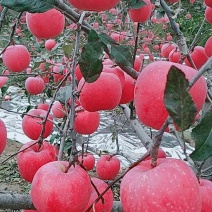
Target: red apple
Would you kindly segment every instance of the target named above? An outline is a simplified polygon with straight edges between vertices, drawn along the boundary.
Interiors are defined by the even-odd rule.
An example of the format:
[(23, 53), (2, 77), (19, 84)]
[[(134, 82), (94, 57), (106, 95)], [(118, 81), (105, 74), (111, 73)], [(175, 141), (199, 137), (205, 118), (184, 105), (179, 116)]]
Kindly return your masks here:
[(138, 9), (129, 9), (129, 13), (130, 19), (134, 22), (138, 22), (143, 23), (147, 21), (150, 17), (152, 9), (152, 2), (151, 4), (150, 0), (145, 0), (143, 1), (147, 4)]
[(57, 36), (62, 33), (65, 23), (65, 16), (59, 11), (55, 9), (52, 9), (42, 13), (31, 13), (27, 12), (26, 15), (26, 20), (27, 26), (30, 31), (35, 37), (40, 38), (44, 38), (48, 39)]
[(206, 21), (210, 24), (212, 24), (212, 7), (208, 7), (207, 5), (205, 12), (205, 17)]
[[(37, 140), (39, 137), (41, 133), (43, 124), (41, 123), (43, 122), (45, 117), (46, 117), (47, 111), (40, 109), (32, 109), (25, 115), (22, 121), (22, 128), (24, 132), (29, 138), (33, 140)], [(53, 123), (50, 121), (48, 120), (53, 120), (52, 116), (50, 115), (48, 115), (48, 119), (45, 125), (44, 129), (44, 133), (43, 137), (45, 138), (49, 136), (51, 133), (53, 129)]]
[(168, 43), (166, 43), (162, 45), (161, 49), (161, 53), (163, 57), (168, 58), (171, 51), (177, 48), (178, 47), (174, 44)]
[(210, 37), (209, 37), (205, 44), (205, 52), (208, 57), (211, 57), (212, 55), (212, 36)]
[(169, 53), (169, 57), (168, 57), (170, 62), (173, 62), (178, 63), (180, 61), (181, 55), (179, 50), (178, 49), (174, 49)]
[(191, 169), (185, 162), (176, 159), (168, 158), (158, 159), (157, 166), (153, 169), (149, 160), (141, 162), (140, 164), (133, 168), (126, 174), (122, 180), (120, 188), (120, 194), (122, 206), (124, 211), (131, 212), (139, 212), (143, 211), (154, 212), (158, 211), (162, 212), (169, 212), (167, 211), (178, 212), (180, 211), (185, 212), (200, 212), (201, 210), (202, 203), (199, 185), (198, 181), (195, 175)]
[(69, 211), (74, 212), (80, 212), (85, 210), (89, 201), (91, 194), (92, 189), (90, 179), (86, 171), (79, 166), (73, 166), (69, 167), (69, 162), (63, 161), (56, 161), (45, 164), (41, 167), (36, 173), (33, 179), (31, 189), (31, 193), (32, 201), (34, 205), (38, 211), (61, 212)]
[(79, 163), (80, 162), (82, 162), (83, 166), (85, 167), (87, 171), (89, 171), (93, 169), (95, 164), (95, 158), (93, 154), (89, 153), (84, 153), (82, 158), (82, 155), (78, 156)]
[(114, 74), (113, 74), (102, 72), (99, 78), (94, 82), (93, 83), (89, 83), (85, 82), (84, 78), (81, 79), (78, 86), (78, 91), (81, 91), (79, 100), (83, 108), (88, 111), (92, 112), (102, 110), (111, 110), (115, 108), (118, 104), (120, 100), (122, 91), (122, 88), (121, 83), (118, 77)]
[(94, 112), (90, 112), (85, 110), (81, 110), (77, 112), (76, 115), (74, 123), (74, 129), (77, 133), (82, 134), (88, 134), (88, 135), (93, 133), (98, 129), (100, 122), (100, 116), (98, 111)]
[(39, 94), (43, 92), (45, 88), (45, 84), (43, 79), (41, 77), (37, 76), (38, 77), (28, 77), (25, 82), (25, 87), (29, 94), (34, 95), (35, 95)]
[[(197, 72), (196, 70), (190, 67), (183, 65), (166, 61), (157, 61), (148, 65), (143, 69), (136, 82), (135, 89), (135, 103), (136, 113), (138, 117), (142, 123), (155, 129), (160, 129), (162, 125), (166, 119), (168, 115), (168, 113), (164, 105), (163, 99), (164, 97), (164, 92), (166, 84), (168, 71), (172, 65), (176, 66), (184, 72), (187, 79), (190, 80)], [(196, 106), (197, 112), (198, 113), (204, 104), (207, 92), (207, 87), (206, 80), (202, 76), (189, 91)]]
[(0, 119), (0, 136), (1, 134), (0, 139), (0, 154), (3, 152), (6, 146), (7, 140), (7, 130), (5, 125), (3, 121)]
[(7, 69), (13, 72), (20, 72), (24, 70), (29, 67), (30, 61), (30, 54), (26, 47), (22, 45), (12, 45), (8, 47), (7, 47), (5, 51), (3, 52), (2, 57), (4, 65), (8, 68)]
[[(112, 211), (113, 203), (113, 193), (111, 189), (109, 189), (103, 196), (104, 202), (103, 204), (101, 199), (96, 203), (98, 204), (93, 205), (92, 209), (88, 211), (91, 212), (108, 212)], [(96, 187), (99, 193), (101, 194), (108, 186), (105, 182), (97, 178), (91, 178), (92, 181)], [(98, 196), (96, 191), (92, 186), (92, 190), (90, 200), (87, 208), (94, 204), (94, 203)]]
[(7, 82), (9, 78), (8, 77), (0, 76), (0, 88), (2, 88)]
[(56, 46), (56, 41), (53, 39), (49, 39), (45, 41), (45, 48), (50, 51)]
[(49, 107), (49, 104), (47, 103), (41, 103), (37, 105), (37, 109), (42, 109), (46, 111), (48, 111)]
[(134, 65), (134, 69), (138, 72), (140, 71), (140, 69), (143, 65), (143, 59), (144, 55), (143, 54), (139, 54), (141, 55), (135, 57)]
[[(196, 46), (193, 51), (190, 55), (197, 69), (199, 69), (207, 62), (208, 58), (208, 56), (206, 54), (204, 47), (200, 46)], [(188, 60), (187, 58), (185, 61), (186, 65), (192, 67), (192, 66)]]
[(212, 211), (212, 203), (211, 199), (212, 193), (212, 182), (208, 180), (204, 179), (200, 179), (199, 182), (200, 180), (200, 189), (202, 197), (202, 205), (201, 212), (207, 212)]
[(54, 116), (54, 117), (59, 118), (64, 118), (66, 114), (65, 108), (64, 105), (63, 105), (58, 101), (57, 101), (53, 104), (52, 108), (52, 112)]
[(120, 160), (115, 156), (106, 155), (102, 155), (98, 160), (96, 166), (96, 171), (99, 178), (103, 180), (112, 180), (118, 175), (120, 168)]
[(134, 99), (134, 95), (135, 81), (136, 83), (135, 79), (134, 79), (130, 76), (128, 74), (124, 73), (125, 79), (124, 85), (122, 90), (122, 94), (119, 104), (125, 104), (130, 102)]
[(210, 0), (204, 0), (205, 5), (212, 8), (212, 1)]
[[(20, 152), (17, 157), (17, 161), (19, 172), (22, 177), (22, 178), (31, 183), (35, 174), (40, 167), (49, 162), (54, 161), (58, 158), (56, 157), (57, 153), (56, 148), (46, 141), (43, 141), (43, 142), (40, 148), (39, 149), (38, 143), (35, 142), (37, 141), (32, 141), (25, 144), (20, 148), (19, 152)], [(31, 146), (31, 145), (35, 143), (37, 143), (35, 145)]]
[(103, 11), (108, 10), (112, 8), (118, 4), (120, 0), (100, 0), (102, 1), (96, 0), (85, 0), (87, 1), (81, 0), (68, 0), (68, 2), (76, 8), (80, 10), (91, 11)]
[(79, 82), (83, 76), (80, 69), (79, 64), (78, 64), (75, 69), (75, 74), (78, 81)]

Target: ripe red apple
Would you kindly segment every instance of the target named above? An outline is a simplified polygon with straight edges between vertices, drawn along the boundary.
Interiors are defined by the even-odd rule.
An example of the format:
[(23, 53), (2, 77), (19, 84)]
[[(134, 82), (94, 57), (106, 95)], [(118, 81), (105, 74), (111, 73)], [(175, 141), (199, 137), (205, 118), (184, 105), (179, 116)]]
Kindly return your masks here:
[[(142, 123), (155, 129), (160, 129), (162, 125), (168, 116), (168, 112), (167, 112), (163, 102), (165, 86), (166, 85), (167, 75), (169, 70), (172, 65), (176, 66), (184, 72), (187, 79), (190, 80), (197, 72), (196, 70), (190, 67), (183, 65), (166, 61), (157, 61), (148, 65), (143, 69), (136, 82), (135, 89), (135, 103), (136, 113), (138, 117)], [(207, 87), (206, 80), (202, 76), (189, 91), (196, 106), (197, 112), (198, 113), (204, 104), (207, 92)]]
[(169, 53), (169, 57), (168, 57), (170, 62), (173, 62), (178, 63), (180, 60), (181, 55), (179, 50), (178, 49), (174, 49)]
[(7, 47), (5, 51), (3, 52), (2, 57), (4, 65), (8, 68), (7, 69), (13, 72), (20, 72), (24, 70), (29, 66), (30, 62), (30, 54), (26, 47), (22, 45), (12, 45), (8, 47)]
[(31, 193), (32, 201), (34, 205), (37, 209), (39, 211), (63, 212), (67, 211), (76, 212), (84, 211), (86, 208), (90, 198), (92, 189), (90, 179), (87, 173), (84, 169), (79, 166), (73, 166), (69, 167), (69, 162), (63, 161), (55, 161), (46, 164), (41, 167), (36, 173), (33, 179), (31, 189)]
[(210, 24), (212, 24), (212, 7), (207, 6), (205, 12), (205, 17), (206, 21)]
[(0, 154), (3, 152), (6, 146), (7, 140), (7, 130), (5, 125), (3, 121), (0, 119)]
[(45, 48), (50, 51), (56, 46), (56, 41), (53, 39), (49, 39), (45, 41)]
[[(104, 200), (104, 205), (100, 199), (92, 208), (89, 212), (108, 212), (112, 211), (113, 203), (113, 193), (111, 189), (109, 189), (103, 196)], [(96, 187), (100, 194), (105, 190), (108, 186), (105, 182), (97, 178), (91, 178), (92, 181)], [(90, 207), (94, 203), (98, 196), (96, 190), (92, 187), (91, 197), (90, 198), (87, 208)]]
[(205, 44), (205, 52), (208, 57), (211, 57), (212, 55), (212, 36), (210, 37), (209, 37)]
[(98, 160), (96, 166), (96, 171), (99, 178), (103, 180), (112, 180), (118, 175), (120, 168), (120, 160), (115, 156), (106, 155), (102, 155)]
[(212, 1), (210, 0), (204, 0), (205, 5), (212, 8)]
[(176, 45), (172, 43), (173, 44), (169, 43), (166, 43), (162, 45), (161, 49), (161, 53), (163, 57), (168, 58), (171, 51), (177, 48), (177, 46)]
[(7, 82), (9, 78), (8, 77), (0, 76), (0, 88), (2, 88)]
[(79, 64), (78, 64), (75, 69), (75, 74), (78, 81), (79, 82), (83, 76), (80, 69)]
[(48, 111), (49, 108), (49, 104), (47, 103), (40, 103), (37, 105), (37, 109), (44, 109), (42, 110)]
[(124, 72), (125, 80), (124, 85), (122, 90), (122, 94), (119, 104), (125, 104), (131, 102), (134, 98), (134, 94), (135, 82), (136, 82), (132, 77), (125, 73)]
[(76, 8), (80, 10), (91, 11), (103, 11), (108, 10), (112, 8), (118, 4), (120, 0), (100, 0), (102, 1), (96, 0), (85, 0), (87, 1), (81, 0), (68, 0), (68, 2)]
[(41, 77), (37, 76), (38, 77), (28, 77), (25, 82), (25, 86), (26, 90), (30, 93), (28, 94), (35, 95), (42, 93), (45, 88), (45, 84), (43, 79)]
[[(25, 144), (20, 148), (19, 152), (20, 152), (17, 157), (17, 161), (19, 172), (22, 177), (22, 178), (31, 183), (35, 174), (40, 167), (49, 162), (54, 161), (57, 159), (57, 153), (56, 148), (46, 141), (43, 141), (43, 142), (40, 148), (39, 149), (38, 143), (35, 142), (37, 141), (32, 141)], [(31, 146), (31, 145), (35, 143), (37, 143), (35, 145)]]
[[(208, 56), (206, 54), (204, 47), (200, 46), (196, 46), (193, 51), (190, 55), (197, 69), (199, 69), (207, 62), (208, 58)], [(193, 67), (192, 66), (188, 60), (187, 57), (185, 61), (185, 62), (187, 66)]]
[(55, 64), (57, 65), (53, 66), (53, 71), (52, 69), (54, 81), (55, 83), (59, 83), (64, 77), (67, 72), (67, 69), (63, 69), (65, 68), (61, 65), (63, 64)]
[(79, 162), (82, 162), (83, 159), (83, 165), (86, 169), (88, 171), (92, 170), (94, 168), (95, 162), (95, 158), (93, 154), (89, 153), (84, 153), (82, 158), (82, 155), (79, 155), (78, 158)]
[(58, 101), (57, 101), (53, 104), (52, 108), (52, 112), (54, 116), (54, 117), (59, 118), (64, 118), (66, 114), (64, 106)]
[(121, 83), (118, 77), (114, 74), (102, 72), (99, 78), (94, 82), (93, 83), (89, 83), (85, 82), (84, 78), (81, 79), (78, 86), (78, 91), (82, 90), (81, 91), (79, 100), (82, 106), (85, 110), (92, 112), (102, 110), (111, 110), (115, 108), (118, 105), (121, 98), (122, 88)]
[(212, 211), (212, 203), (211, 199), (212, 193), (212, 182), (208, 180), (204, 179), (200, 179), (199, 182), (200, 180), (200, 189), (202, 197), (202, 205), (201, 212), (207, 212)]
[(151, 4), (150, 0), (145, 0), (143, 1), (147, 4), (138, 9), (129, 9), (129, 13), (130, 19), (134, 22), (138, 22), (143, 23), (147, 21), (150, 17), (152, 9), (152, 2)]
[(90, 112), (85, 110), (81, 110), (77, 112), (76, 115), (74, 123), (74, 129), (77, 133), (82, 134), (88, 134), (88, 135), (93, 133), (98, 129), (100, 122), (100, 116), (98, 111), (92, 112)]
[[(41, 133), (43, 124), (42, 123), (47, 113), (47, 111), (40, 109), (32, 109), (25, 115), (24, 116), (22, 122), (22, 128), (24, 132), (29, 138), (33, 140), (37, 140), (39, 137)], [(48, 115), (48, 119), (45, 126), (44, 131), (44, 138), (48, 137), (51, 133), (53, 129), (53, 123), (50, 121), (48, 120), (53, 120), (52, 116), (50, 115)]]
[(178, 212), (180, 211), (185, 212), (200, 212), (202, 203), (199, 185), (198, 181), (195, 175), (189, 166), (184, 162), (180, 160), (169, 158), (162, 159), (158, 159), (156, 168), (152, 168), (149, 160), (141, 162), (140, 164), (133, 168), (123, 177), (120, 188), (120, 194), (122, 206), (124, 211), (131, 212), (139, 212), (143, 211), (154, 212), (158, 211), (169, 212), (167, 211)]
[(104, 64), (103, 69), (102, 71), (108, 73), (112, 73), (116, 75), (119, 79), (121, 83), (122, 87), (123, 88), (125, 81), (125, 77), (124, 73), (122, 69), (118, 67), (113, 67), (110, 65), (105, 65)]
[(135, 57), (134, 65), (134, 69), (139, 72), (141, 67), (142, 67), (143, 63), (143, 57), (142, 59), (140, 58), (145, 56), (143, 54), (139, 54), (141, 55)]
[(55, 9), (52, 9), (42, 13), (31, 13), (27, 12), (26, 15), (26, 20), (27, 26), (30, 31), (35, 37), (39, 38), (43, 38), (48, 39), (57, 36), (62, 33), (65, 23), (65, 16), (59, 11)]

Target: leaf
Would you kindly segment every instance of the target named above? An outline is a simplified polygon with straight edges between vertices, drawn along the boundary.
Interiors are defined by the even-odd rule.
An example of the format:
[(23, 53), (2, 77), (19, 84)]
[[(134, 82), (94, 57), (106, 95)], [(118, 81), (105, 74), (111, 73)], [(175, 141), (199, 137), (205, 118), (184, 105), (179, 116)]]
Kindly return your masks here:
[(192, 134), (191, 135), (195, 142), (195, 150), (190, 156), (193, 160), (198, 161), (202, 161), (206, 160), (210, 157), (212, 156), (212, 109), (205, 113), (199, 124), (192, 130)]
[(105, 51), (109, 53), (110, 57), (115, 63), (120, 64), (123, 66), (131, 66), (132, 68), (133, 60), (133, 56), (132, 52), (133, 52), (130, 46), (126, 45), (119, 45), (111, 38), (107, 35), (103, 33), (102, 32), (99, 36), (101, 40), (104, 45), (104, 47)]
[(189, 83), (187, 79), (186, 80), (185, 75), (181, 70), (174, 66), (171, 66), (171, 67), (168, 73), (166, 86), (164, 94), (164, 103), (167, 110), (169, 114), (173, 119), (174, 121), (182, 131), (189, 128), (194, 120), (194, 118), (196, 114), (196, 108), (191, 96), (187, 90)]
[(146, 3), (142, 0), (131, 0), (130, 5), (129, 3), (129, 8), (132, 9), (138, 9), (146, 5)]
[(80, 58), (79, 59), (79, 63), (80, 69), (84, 78), (86, 82), (91, 83), (97, 80), (99, 77), (102, 71), (103, 65), (102, 66), (103, 50), (104, 50), (100, 41), (98, 34), (93, 30), (91, 30), (88, 36), (88, 40), (84, 47), (83, 47)]
[(41, 13), (53, 8), (55, 4), (55, 0), (20, 0), (0, 0), (0, 4), (3, 6), (16, 11), (18, 12), (22, 12), (27, 11), (31, 13), (37, 13), (35, 12)]
[(64, 104), (68, 101), (72, 94), (72, 90), (71, 86), (65, 86), (61, 88), (58, 92), (56, 98), (56, 100), (60, 101), (63, 105)]
[(7, 84), (5, 87), (4, 85), (1, 89), (2, 96), (4, 96), (6, 93), (9, 87)]
[(62, 48), (64, 55), (68, 58), (70, 58), (72, 50), (73, 50), (73, 46), (70, 44), (66, 44), (68, 45), (64, 45)]

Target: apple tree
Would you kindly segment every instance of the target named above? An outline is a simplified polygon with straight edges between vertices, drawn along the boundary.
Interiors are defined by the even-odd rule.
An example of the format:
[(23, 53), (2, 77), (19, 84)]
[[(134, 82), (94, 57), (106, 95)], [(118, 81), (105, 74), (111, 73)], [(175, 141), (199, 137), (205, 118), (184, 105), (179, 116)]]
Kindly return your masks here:
[[(22, 128), (29, 140), (16, 155), (19, 171), (22, 177), (31, 184), (30, 194), (12, 196), (8, 194), (0, 194), (0, 204), (1, 208), (22, 209), (35, 209), (40, 212), (85, 211), (117, 211), (111, 188), (120, 179), (120, 201), (117, 206), (127, 212), (179, 211), (189, 212), (212, 211), (212, 205), (208, 196), (212, 191), (212, 182), (201, 178), (201, 168), (212, 155), (211, 122), (211, 104), (207, 112), (202, 110), (206, 100), (211, 103), (212, 38), (209, 34), (203, 40), (204, 32), (210, 32), (212, 21), (212, 3), (208, 0), (201, 2), (193, 0), (182, 2), (178, 0), (31, 0), (0, 0), (2, 8), (0, 22), (2, 37), (1, 47), (2, 63), (2, 74), (0, 78), (0, 85), (4, 94), (9, 78), (24, 76), (23, 88), (28, 96), (36, 95), (42, 101), (35, 107), (29, 106), (23, 115)], [(131, 163), (125, 171), (120, 173), (121, 160), (116, 157), (120, 153), (117, 141), (117, 154), (102, 153), (95, 166), (95, 156), (89, 152), (84, 143), (79, 147), (78, 135), (89, 135), (97, 131), (100, 124), (100, 111), (117, 110), (118, 107), (126, 115), (147, 151), (138, 160)], [(169, 132), (174, 135), (182, 148), (185, 156), (185, 161), (168, 157), (160, 147), (164, 132)], [(192, 127), (192, 136), (195, 142), (195, 149), (191, 154), (187, 153), (184, 137), (184, 131)], [(4, 122), (0, 119), (0, 155), (7, 144), (7, 132)], [(191, 19), (198, 20), (189, 8), (194, 9), (200, 5), (199, 16), (203, 18), (198, 25)], [(152, 139), (144, 129), (144, 125), (158, 131)], [(89, 171), (95, 168), (98, 178), (89, 177)], [(57, 130), (58, 145), (54, 145), (56, 136), (52, 133)]]

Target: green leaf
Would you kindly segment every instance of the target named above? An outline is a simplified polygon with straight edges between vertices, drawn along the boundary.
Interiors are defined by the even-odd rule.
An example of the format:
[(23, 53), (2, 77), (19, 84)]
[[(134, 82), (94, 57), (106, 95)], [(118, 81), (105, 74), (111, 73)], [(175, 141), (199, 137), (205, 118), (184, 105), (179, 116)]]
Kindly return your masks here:
[(123, 66), (131, 66), (132, 68), (133, 60), (133, 51), (131, 46), (125, 45), (119, 45), (111, 38), (107, 35), (103, 33), (102, 32), (99, 36), (104, 46), (105, 51), (109, 53), (110, 57), (115, 63), (119, 65), (120, 64)]
[(55, 4), (55, 0), (20, 0), (0, 0), (0, 4), (3, 6), (16, 11), (18, 12), (22, 12), (27, 11), (31, 13), (37, 13), (35, 12), (41, 13), (53, 8)]
[(202, 161), (206, 160), (210, 157), (212, 156), (212, 109), (210, 109), (210, 110), (206, 112), (198, 125), (192, 130), (192, 134), (191, 135), (195, 142), (195, 150), (190, 156), (193, 160), (198, 161)]
[(86, 82), (91, 83), (97, 80), (99, 77), (102, 71), (103, 65), (102, 66), (103, 50), (104, 50), (100, 41), (98, 34), (93, 30), (91, 30), (88, 36), (88, 40), (84, 47), (83, 47), (80, 58), (79, 59), (79, 63), (80, 69), (84, 78)]
[(9, 87), (7, 84), (5, 87), (4, 85), (1, 89), (2, 96), (4, 96), (6, 93)]
[(130, 5), (129, 3), (129, 8), (132, 9), (138, 9), (146, 5), (146, 3), (142, 0), (131, 0)]
[(64, 104), (68, 101), (72, 94), (72, 90), (71, 86), (65, 86), (61, 88), (58, 92), (56, 98), (56, 100), (60, 101), (63, 105)]
[(182, 131), (189, 128), (194, 120), (196, 113), (196, 108), (191, 96), (187, 90), (189, 83), (187, 79), (186, 80), (185, 75), (181, 70), (174, 66), (171, 66), (167, 77), (167, 81), (165, 90), (164, 95), (164, 103), (167, 110), (169, 114), (173, 119), (174, 121)]
[(66, 44), (68, 45), (64, 45), (62, 48), (64, 55), (68, 58), (70, 58), (72, 50), (73, 50), (73, 46), (70, 44)]

